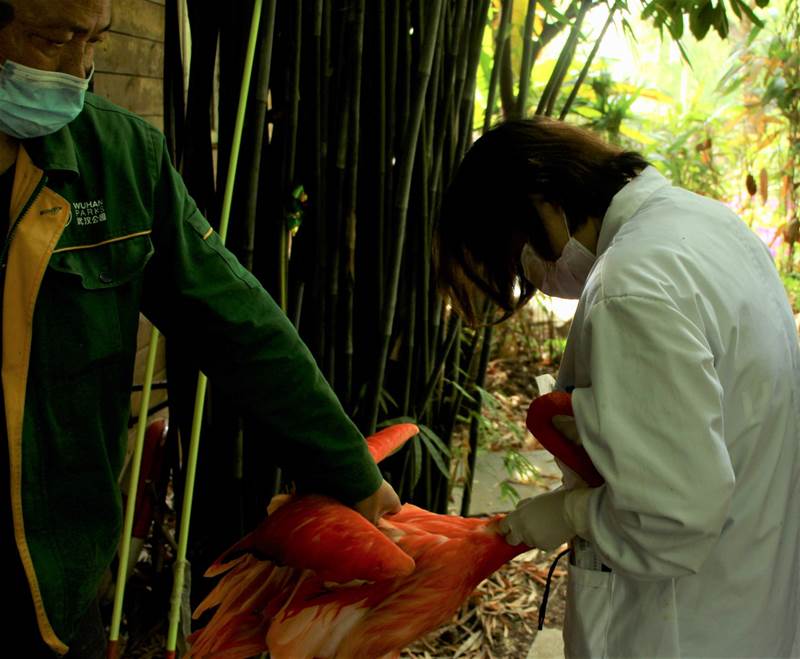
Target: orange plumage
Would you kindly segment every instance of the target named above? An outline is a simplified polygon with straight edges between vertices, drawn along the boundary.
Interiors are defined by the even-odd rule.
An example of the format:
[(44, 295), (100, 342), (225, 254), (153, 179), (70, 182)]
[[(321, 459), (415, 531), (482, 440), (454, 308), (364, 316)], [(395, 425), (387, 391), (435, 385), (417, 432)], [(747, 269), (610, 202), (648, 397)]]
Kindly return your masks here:
[[(270, 505), (270, 515), (257, 529), (227, 551), (206, 573), (208, 577), (226, 573), (195, 613), (196, 618), (209, 609), (217, 608), (209, 624), (191, 636), (191, 657), (247, 658), (268, 650), (272, 659), (359, 658), (395, 657), (408, 644), (449, 620), (479, 583), (510, 559), (528, 549), (525, 545), (510, 546), (496, 529), (499, 516), (486, 520), (435, 514), (406, 503), (397, 514), (384, 517), (376, 528), (351, 509), (328, 497), (311, 495), (294, 498), (277, 496)], [(372, 455), (378, 461), (418, 431), (412, 424), (401, 424), (385, 430), (368, 439)]]

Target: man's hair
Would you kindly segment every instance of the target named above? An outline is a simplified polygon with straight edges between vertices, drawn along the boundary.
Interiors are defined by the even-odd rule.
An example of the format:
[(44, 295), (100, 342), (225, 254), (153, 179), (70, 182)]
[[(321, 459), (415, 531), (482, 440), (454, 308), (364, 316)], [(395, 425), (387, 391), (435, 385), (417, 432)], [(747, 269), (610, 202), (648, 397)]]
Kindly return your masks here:
[(434, 264), (440, 289), (469, 323), (475, 323), (487, 298), (505, 312), (504, 320), (524, 305), (535, 292), (535, 287), (521, 275), (519, 239), (527, 240), (544, 259), (555, 259), (549, 240), (531, 199), (532, 194), (561, 206), (566, 213), (571, 234), (590, 217), (603, 217), (614, 195), (648, 163), (639, 153), (623, 150), (604, 141), (591, 132), (571, 124), (543, 117), (508, 121), (498, 124), (476, 141), (461, 162), (445, 194), (434, 238)]
[(15, 14), (13, 5), (9, 2), (4, 0), (0, 0), (0, 29), (3, 28), (14, 20)]

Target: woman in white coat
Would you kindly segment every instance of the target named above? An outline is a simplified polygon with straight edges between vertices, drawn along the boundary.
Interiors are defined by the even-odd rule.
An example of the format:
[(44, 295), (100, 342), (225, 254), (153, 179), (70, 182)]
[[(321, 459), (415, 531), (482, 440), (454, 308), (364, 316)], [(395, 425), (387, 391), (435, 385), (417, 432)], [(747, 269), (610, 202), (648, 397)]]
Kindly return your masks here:
[(738, 217), (721, 203), (673, 186), (637, 153), (625, 152), (572, 125), (542, 118), (502, 123), (478, 140), (464, 158), (446, 195), (436, 235), (435, 259), (442, 289), (467, 320), (476, 321), (487, 297), (510, 316), (536, 292), (580, 299), (557, 380), (560, 388), (571, 391), (578, 437), (606, 482), (599, 488), (562, 489), (530, 499), (506, 518), (507, 540), (549, 550), (573, 538), (564, 636), (567, 657), (800, 657), (800, 350), (788, 300), (767, 249)]

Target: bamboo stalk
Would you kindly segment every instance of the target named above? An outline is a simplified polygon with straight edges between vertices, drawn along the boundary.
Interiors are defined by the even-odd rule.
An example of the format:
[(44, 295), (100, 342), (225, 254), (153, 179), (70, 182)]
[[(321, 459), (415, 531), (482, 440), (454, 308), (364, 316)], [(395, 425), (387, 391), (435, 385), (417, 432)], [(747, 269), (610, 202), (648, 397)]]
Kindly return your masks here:
[(378, 93), (378, 168), (376, 234), (375, 244), (377, 277), (376, 282), (376, 300), (378, 309), (383, 308), (384, 293), (383, 284), (384, 262), (384, 235), (387, 175), (387, 79), (387, 59), (386, 0), (378, 0), (377, 7), (378, 37), (378, 78), (379, 82)]
[(566, 116), (571, 108), (580, 88), (588, 74), (591, 65), (598, 51), (607, 30), (613, 22), (613, 16), (619, 4), (615, 3), (610, 10), (606, 21), (580, 73), (576, 82), (559, 115), (559, 119), (563, 120)]
[[(449, 415), (444, 426), (444, 437), (450, 437), (451, 436), (456, 424), (459, 412), (463, 402), (464, 392), (468, 383), (475, 382), (479, 378), (478, 368), (480, 351), (477, 349), (483, 332), (475, 328), (466, 354), (467, 368), (462, 381), (462, 386), (459, 388), (453, 387), (453, 398)], [(453, 378), (455, 382), (458, 382), (461, 369), (459, 368), (460, 364), (456, 363), (457, 368)]]
[[(344, 76), (344, 84), (340, 86), (342, 93), (339, 100), (339, 110), (337, 114), (339, 125), (334, 168), (335, 178), (335, 209), (330, 221), (330, 240), (327, 247), (330, 251), (330, 264), (328, 274), (329, 286), (326, 364), (325, 373), (329, 383), (334, 387), (336, 382), (336, 359), (339, 348), (338, 330), (339, 320), (339, 291), (341, 263), (342, 231), (344, 224), (344, 190), (347, 161), (350, 120), (351, 87), (354, 76), (346, 75), (347, 70), (338, 71), (338, 76)], [(341, 54), (348, 42), (349, 25), (353, 17), (349, 14), (342, 20), (338, 47), (340, 56), (335, 61), (352, 61), (349, 55), (344, 59)]]
[[(441, 184), (443, 169), (442, 163), (447, 141), (450, 136), (453, 125), (453, 108), (458, 107), (458, 103), (455, 99), (456, 93), (456, 84), (459, 72), (466, 71), (466, 65), (468, 49), (468, 41), (460, 38), (464, 30), (468, 0), (462, 0), (459, 5), (453, 29), (454, 35), (451, 41), (451, 49), (446, 60), (447, 67), (445, 87), (443, 91), (444, 99), (444, 108), (440, 114), (435, 133), (439, 137), (433, 165), (433, 173), (432, 198), (436, 200)], [(463, 73), (461, 80), (466, 77)]]
[(425, 413), (433, 398), (433, 394), (440, 381), (453, 348), (460, 335), (461, 327), (461, 321), (454, 315), (451, 319), (447, 337), (445, 340), (437, 357), (436, 364), (425, 386), (423, 395), (418, 406), (418, 415), (422, 416)]
[[(385, 218), (391, 218), (394, 205), (394, 192), (396, 172), (395, 166), (396, 160), (395, 155), (398, 151), (397, 142), (397, 91), (399, 71), (399, 50), (401, 37), (400, 0), (396, 0), (392, 3), (393, 9), (388, 33), (391, 39), (388, 63), (389, 73), (386, 102), (387, 108), (387, 143), (386, 164), (387, 170), (385, 204)], [(388, 276), (388, 255), (391, 244), (391, 231), (384, 231), (383, 240), (380, 246), (382, 267), (380, 274), (382, 294), (378, 318), (386, 303), (385, 281)]]
[[(199, 447), (200, 434), (207, 383), (205, 375), (201, 373), (198, 378), (188, 460), (186, 474), (186, 480), (180, 524), (178, 547), (174, 565), (174, 580), (170, 605), (169, 625), (166, 646), (166, 659), (175, 659), (177, 636), (185, 575), (187, 565), (186, 556), (188, 545), (188, 537)], [(223, 244), (226, 240), (244, 122), (261, 16), (262, 0), (254, 0), (254, 4), (240, 92), (238, 110), (235, 124), (221, 214), (219, 234)]]
[(517, 102), (517, 117), (524, 117), (525, 113), (533, 64), (533, 46), (532, 37), (536, 6), (536, 0), (529, 0), (523, 32), (523, 52), (520, 69), (520, 75), (519, 92)]
[(555, 67), (550, 77), (537, 107), (536, 114), (542, 114), (550, 116), (562, 84), (574, 55), (580, 35), (580, 30), (585, 16), (592, 4), (592, 0), (582, 0), (564, 47), (561, 51)]
[(253, 270), (258, 195), (266, 122), (267, 108), (269, 100), (269, 87), (277, 0), (266, 0), (264, 20), (265, 26), (260, 41), (258, 75), (255, 97), (256, 101), (256, 115), (254, 125), (255, 138), (252, 162), (249, 171), (247, 187), (245, 213), (246, 232), (242, 258), (243, 264), (249, 271)]
[(498, 29), (495, 45), (495, 50), (487, 97), (487, 101), (483, 131), (486, 132), (490, 127), (494, 112), (496, 97), (496, 93), (502, 65), (503, 55), (509, 41), (509, 35), (511, 18), (513, 11), (513, 0), (506, 0), (501, 4), (502, 8), (500, 23)]
[(391, 272), (387, 289), (387, 298), (382, 320), (382, 340), (379, 353), (369, 416), (369, 431), (373, 433), (377, 423), (380, 393), (384, 385), (385, 372), (395, 313), (408, 210), (408, 205), (414, 161), (436, 41), (443, 0), (432, 0), (430, 4), (429, 23), (432, 27), (426, 35), (420, 62), (414, 99), (414, 108), (404, 140), (403, 156), (400, 161), (401, 171), (397, 193), (396, 214), (396, 231), (394, 249), (391, 255)]
[(405, 361), (406, 369), (404, 382), (403, 396), (401, 406), (401, 416), (409, 416), (411, 411), (412, 387), (414, 379), (414, 365), (415, 343), (416, 323), (417, 291), (416, 286), (412, 285), (409, 289), (408, 312), (406, 331), (406, 340)]
[[(477, 449), (480, 432), (480, 427), (477, 417), (473, 416), (470, 422), (469, 445), (469, 450), (467, 464), (467, 472), (463, 491), (460, 514), (468, 517), (471, 500)], [(476, 383), (476, 387), (484, 387), (485, 377), (491, 347), (492, 325), (488, 325), (483, 330), (484, 334)], [(476, 389), (476, 415), (481, 414), (481, 398)]]
[(486, 26), (488, 10), (490, 4), (490, 0), (480, 0), (478, 12), (476, 12), (471, 39), (467, 77), (461, 100), (462, 107), (461, 112), (461, 123), (457, 149), (455, 155), (459, 162), (462, 158), (471, 140), (472, 128), (472, 118), (474, 110), (474, 100), (476, 76), (482, 45), (482, 35)]
[(140, 402), (139, 415), (134, 445), (134, 451), (129, 468), (129, 483), (122, 535), (119, 548), (118, 565), (107, 649), (107, 659), (115, 659), (118, 655), (118, 645), (127, 575), (134, 520), (145, 435), (148, 421), (148, 412), (160, 332), (152, 326)]
[(347, 203), (346, 232), (346, 267), (344, 275), (345, 295), (345, 355), (343, 395), (346, 407), (350, 406), (353, 396), (354, 318), (354, 301), (356, 234), (356, 217), (360, 131), (361, 86), (365, 15), (365, 0), (358, 0), (355, 11), (355, 27), (354, 54), (352, 60), (354, 64), (353, 99), (351, 114), (352, 127), (350, 131), (350, 149), (349, 184)]
[(327, 242), (326, 219), (327, 197), (325, 186), (325, 166), (327, 158), (327, 149), (323, 117), (327, 117), (326, 106), (327, 96), (325, 92), (326, 68), (329, 56), (329, 4), (322, 0), (315, 0), (313, 12), (313, 32), (312, 36), (313, 50), (313, 146), (312, 156), (313, 162), (311, 193), (312, 201), (310, 211), (312, 216), (314, 235), (314, 245), (313, 260), (315, 267), (309, 277), (311, 285), (310, 290), (312, 299), (316, 299), (315, 308), (311, 314), (321, 322), (313, 324), (310, 330), (314, 332), (307, 340), (318, 359), (322, 357), (325, 351), (325, 319), (327, 311), (326, 297), (323, 293), (327, 285), (324, 274), (327, 269)]

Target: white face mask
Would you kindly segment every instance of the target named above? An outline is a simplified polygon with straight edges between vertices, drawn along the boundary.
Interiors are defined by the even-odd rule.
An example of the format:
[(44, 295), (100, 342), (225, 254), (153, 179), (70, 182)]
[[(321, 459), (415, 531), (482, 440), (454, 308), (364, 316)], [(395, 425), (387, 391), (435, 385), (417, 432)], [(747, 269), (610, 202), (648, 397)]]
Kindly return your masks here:
[(555, 262), (545, 260), (538, 256), (534, 249), (529, 243), (525, 244), (521, 254), (521, 263), (525, 278), (533, 284), (540, 282), (539, 289), (549, 296), (567, 299), (578, 299), (585, 285), (589, 273), (596, 259), (595, 255), (587, 248), (574, 238), (570, 237), (561, 254)]

